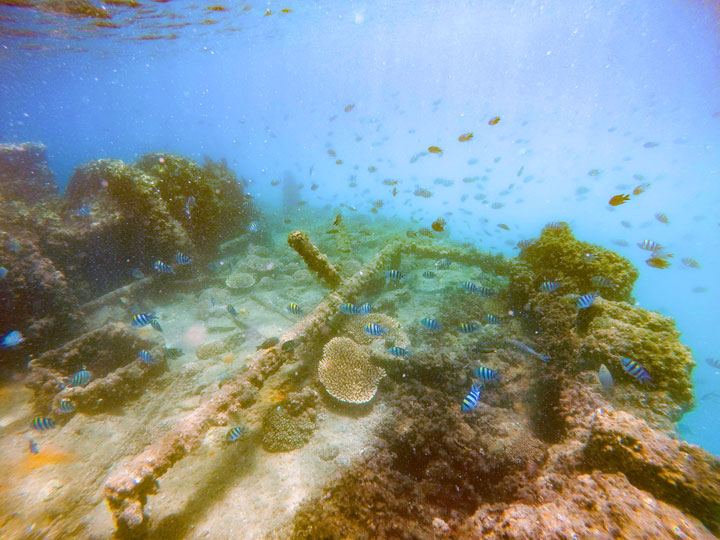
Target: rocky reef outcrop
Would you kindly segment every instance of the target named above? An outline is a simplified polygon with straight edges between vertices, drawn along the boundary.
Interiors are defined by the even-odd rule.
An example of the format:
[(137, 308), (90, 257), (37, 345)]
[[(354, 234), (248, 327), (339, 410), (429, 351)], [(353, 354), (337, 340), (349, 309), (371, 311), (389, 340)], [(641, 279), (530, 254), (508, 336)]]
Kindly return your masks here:
[(34, 142), (18, 145), (0, 145), (0, 220), (3, 224), (0, 253), (5, 275), (0, 281), (0, 335), (17, 329), (27, 339), (19, 346), (5, 353), (19, 361), (29, 353), (38, 352), (68, 341), (84, 327), (80, 305), (134, 280), (138, 271), (155, 275), (153, 264), (158, 258), (171, 265), (176, 252), (180, 252), (200, 263), (213, 255), (222, 241), (243, 230), (257, 214), (243, 183), (223, 163), (207, 159), (203, 166), (181, 156), (162, 153), (145, 155), (134, 165), (111, 159), (94, 161), (77, 167), (64, 194), (56, 197), (57, 188), (45, 159), (45, 147)]
[(46, 146), (39, 143), (26, 142), (21, 144), (0, 144), (0, 194), (5, 201), (21, 201), (28, 204), (32, 204), (53, 196), (57, 195), (58, 189), (54, 175), (47, 164)]

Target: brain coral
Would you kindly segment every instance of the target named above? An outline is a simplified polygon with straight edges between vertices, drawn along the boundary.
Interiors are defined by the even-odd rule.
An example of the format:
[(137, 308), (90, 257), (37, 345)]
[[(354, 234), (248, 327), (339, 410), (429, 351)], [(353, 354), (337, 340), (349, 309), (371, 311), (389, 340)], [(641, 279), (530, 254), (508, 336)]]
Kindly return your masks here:
[(381, 367), (375, 365), (371, 362), (369, 351), (364, 347), (357, 344), (351, 339), (343, 337), (332, 338), (325, 346), (323, 356), (318, 366), (318, 376), (328, 393), (340, 401), (357, 404), (369, 402), (374, 396), (377, 390), (378, 382), (386, 375), (386, 371)]
[(226, 284), (228, 288), (235, 289), (242, 289), (251, 287), (255, 284), (255, 280), (254, 276), (248, 273), (240, 272), (235, 272), (226, 279)]

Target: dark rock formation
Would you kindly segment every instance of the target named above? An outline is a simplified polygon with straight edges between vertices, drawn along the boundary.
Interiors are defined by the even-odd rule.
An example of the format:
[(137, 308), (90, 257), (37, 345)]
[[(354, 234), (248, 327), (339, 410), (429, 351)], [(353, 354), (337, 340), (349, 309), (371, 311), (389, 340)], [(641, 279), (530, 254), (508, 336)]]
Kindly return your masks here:
[(47, 163), (46, 146), (39, 143), (27, 143), (18, 144), (0, 144), (0, 194), (7, 201), (17, 200), (32, 204), (57, 194), (57, 186), (53, 175)]

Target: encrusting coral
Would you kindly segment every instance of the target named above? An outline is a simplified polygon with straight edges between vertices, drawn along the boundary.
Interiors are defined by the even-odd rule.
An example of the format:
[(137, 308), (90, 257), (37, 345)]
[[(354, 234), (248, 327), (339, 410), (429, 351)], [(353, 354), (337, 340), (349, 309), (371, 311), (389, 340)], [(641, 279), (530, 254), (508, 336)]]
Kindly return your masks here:
[(586, 361), (591, 361), (594, 369), (604, 363), (610, 370), (616, 382), (627, 381), (637, 384), (623, 369), (620, 362), (620, 357), (632, 358), (643, 365), (653, 379), (654, 389), (667, 392), (672, 399), (684, 409), (690, 409), (694, 403), (691, 372), (695, 365), (690, 349), (679, 341), (680, 334), (676, 329), (673, 319), (665, 317), (658, 313), (631, 306), (625, 303), (600, 300), (581, 344), (581, 355)]
[(338, 271), (329, 261), (326, 255), (321, 252), (309, 239), (306, 233), (301, 231), (293, 231), (288, 236), (288, 243), (303, 259), (309, 268), (318, 274), (326, 283), (332, 287), (337, 287), (340, 283), (341, 277)]
[(301, 392), (289, 394), (283, 402), (269, 411), (264, 418), (262, 430), (263, 430), (262, 441), (263, 447), (270, 452), (287, 452), (301, 447), (308, 442), (316, 426), (316, 414), (314, 407), (318, 399), (317, 393), (308, 388)]
[(351, 339), (343, 337), (335, 337), (324, 346), (323, 356), (318, 365), (318, 377), (330, 395), (343, 402), (357, 404), (369, 402), (375, 395), (379, 381), (386, 375), (386, 371), (381, 367), (374, 365), (371, 360), (369, 351), (356, 343)]

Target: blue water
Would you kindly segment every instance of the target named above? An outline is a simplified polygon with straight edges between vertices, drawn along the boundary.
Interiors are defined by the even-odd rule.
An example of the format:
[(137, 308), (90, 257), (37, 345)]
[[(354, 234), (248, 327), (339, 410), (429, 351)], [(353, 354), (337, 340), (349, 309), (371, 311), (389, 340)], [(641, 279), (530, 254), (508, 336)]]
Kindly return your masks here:
[[(40, 141), (47, 145), (50, 163), (62, 187), (81, 162), (106, 157), (131, 161), (149, 151), (173, 151), (201, 161), (203, 155), (226, 159), (233, 170), (251, 180), (250, 189), (262, 205), (278, 204), (278, 194), (269, 182), (290, 173), (300, 182), (318, 184), (318, 190), (303, 194), (312, 207), (347, 202), (367, 214), (374, 200), (383, 199), (382, 217), (419, 218), (424, 227), (443, 214), (453, 237), (511, 255), (518, 239), (534, 236), (547, 221), (568, 220), (579, 238), (618, 250), (641, 269), (635, 292), (638, 304), (673, 317), (698, 362), (694, 375), (698, 397), (720, 389), (720, 373), (703, 361), (720, 355), (717, 345), (720, 293), (715, 277), (720, 266), (720, 192), (717, 182), (720, 171), (720, 37), (717, 11), (708, 3), (671, 1), (605, 2), (362, 2), (258, 4), (248, 11), (233, 2), (224, 13), (204, 11), (209, 4), (176, 0), (167, 4), (149, 3), (141, 10), (106, 7), (122, 28), (93, 28), (87, 20), (37, 15), (18, 8), (0, 7), (3, 30), (0, 39), (0, 142)], [(681, 421), (682, 436), (720, 455), (720, 437), (714, 421), (720, 411), (720, 398), (706, 397)], [(659, 242), (676, 255), (671, 269), (650, 269), (637, 243), (647, 238)], [(609, 208), (607, 200), (646, 181), (651, 187), (622, 206)], [(399, 194), (393, 198), (383, 179), (400, 179)], [(682, 256), (698, 259), (701, 269), (688, 269), (680, 263)], [(11, 35), (6, 30), (31, 29), (38, 34), (27, 38)], [(173, 34), (176, 39), (136, 40), (138, 36)], [(410, 159), (432, 145), (444, 152)], [(413, 196), (416, 186), (433, 192), (431, 199)], [(461, 178), (478, 175), (488, 180), (467, 184)], [(458, 135), (472, 131), (473, 140), (458, 143)], [(653, 216), (665, 212), (671, 223), (663, 225)], [(450, 187), (435, 183), (437, 177), (454, 181)], [(502, 117), (496, 126), (487, 125), (492, 116)], [(627, 240), (629, 247), (619, 247), (614, 240)], [(347, 186), (355, 174), (358, 187)]]

